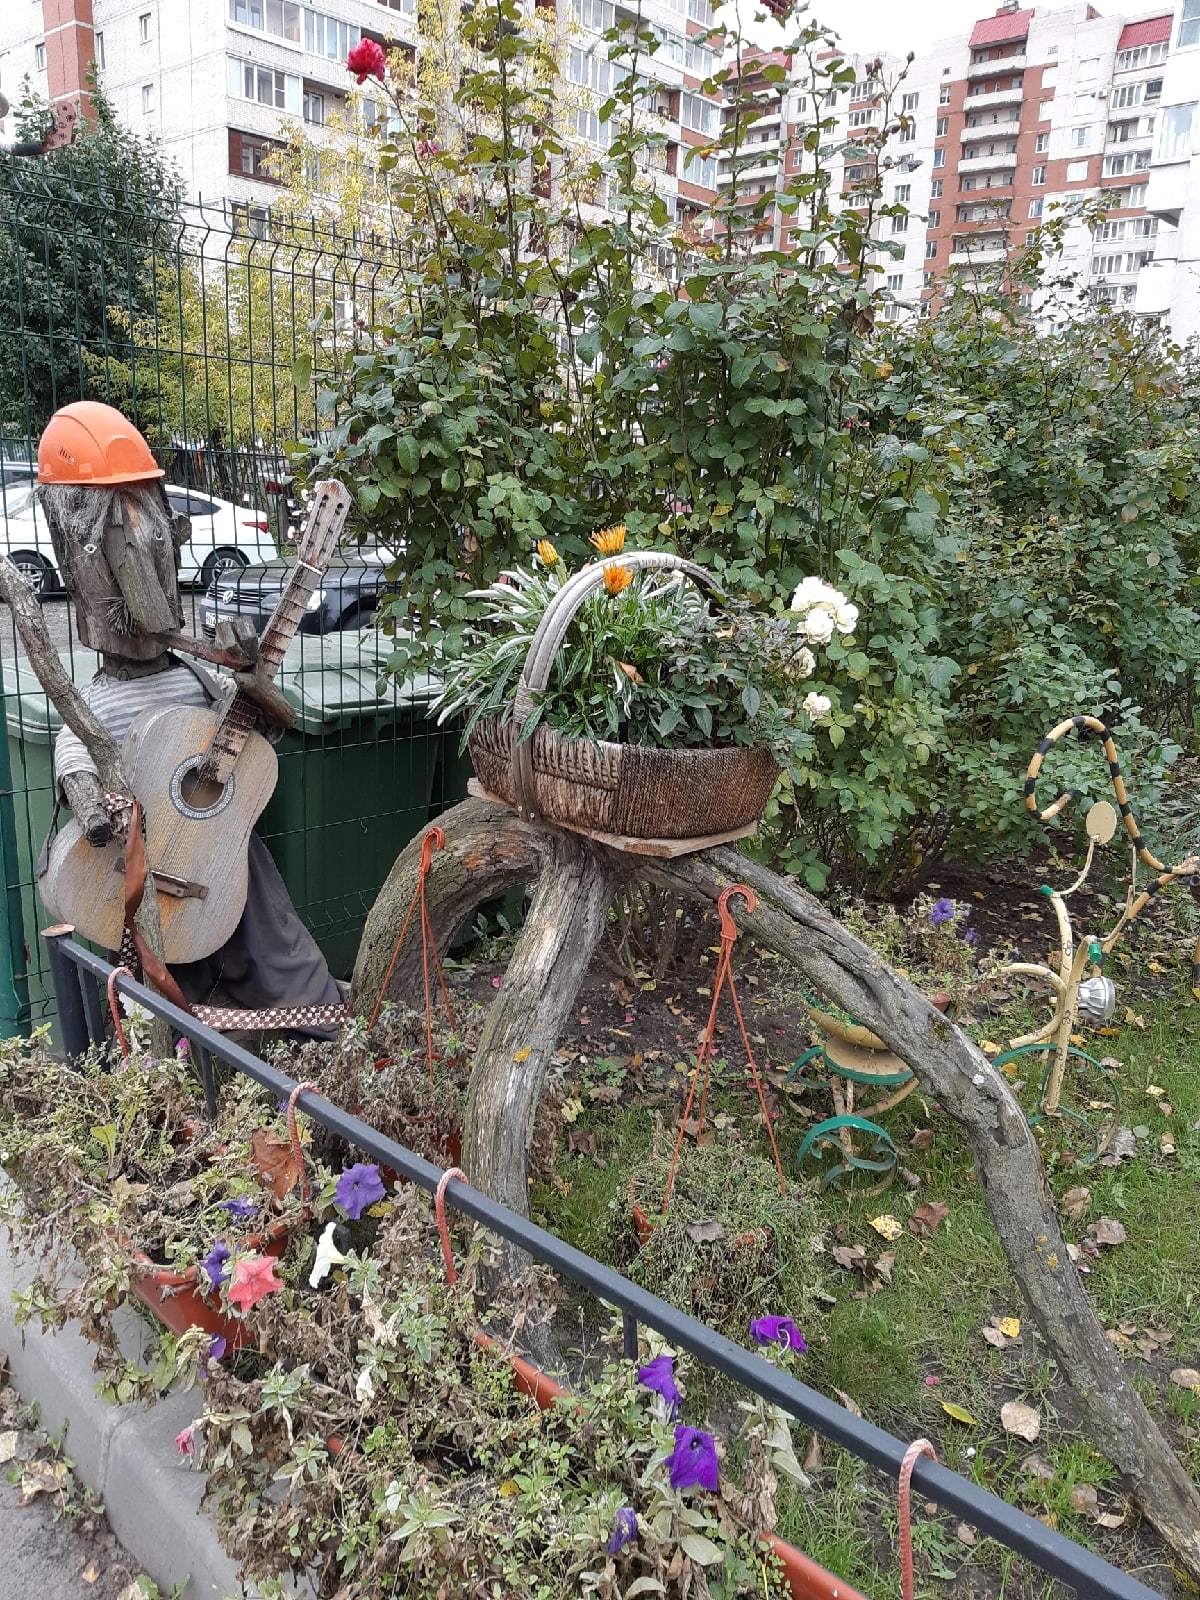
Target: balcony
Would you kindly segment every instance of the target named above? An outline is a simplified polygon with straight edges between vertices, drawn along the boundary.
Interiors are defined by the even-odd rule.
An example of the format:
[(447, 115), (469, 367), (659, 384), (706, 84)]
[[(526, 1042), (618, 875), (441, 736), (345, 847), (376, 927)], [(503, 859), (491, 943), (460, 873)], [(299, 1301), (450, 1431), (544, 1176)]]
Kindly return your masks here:
[(760, 156), (756, 155), (748, 160), (740, 158), (735, 168), (732, 163), (727, 166), (723, 163), (719, 175), (719, 180), (722, 186), (732, 183), (735, 173), (739, 182), (761, 179), (775, 179), (781, 167), (777, 151), (770, 151)]
[(976, 110), (1005, 106), (1020, 103), (1025, 95), (1021, 84), (1010, 88), (988, 92), (969, 93), (965, 99), (964, 108), (969, 112)]
[(1152, 216), (1157, 216), (1173, 226), (1177, 225), (1190, 196), (1191, 160), (1183, 160), (1175, 163), (1155, 164), (1150, 170), (1127, 175), (1126, 182), (1147, 182), (1146, 209)]
[(978, 267), (996, 264), (1005, 261), (1007, 254), (1005, 247), (1001, 245), (953, 251), (949, 254), (948, 263), (950, 267)]
[(1007, 153), (976, 156), (959, 161), (957, 168), (959, 175), (986, 172), (996, 170), (1014, 170), (1019, 162), (1016, 152)]
[(1002, 76), (1015, 71), (1023, 71), (1027, 64), (1027, 55), (1022, 52), (1004, 58), (985, 62), (970, 64), (967, 70), (968, 79), (973, 80), (984, 78)]
[(1015, 138), (1019, 135), (1020, 125), (1016, 119), (1012, 119), (973, 127), (967, 126), (962, 129), (959, 136), (963, 143), (974, 142), (989, 138)]

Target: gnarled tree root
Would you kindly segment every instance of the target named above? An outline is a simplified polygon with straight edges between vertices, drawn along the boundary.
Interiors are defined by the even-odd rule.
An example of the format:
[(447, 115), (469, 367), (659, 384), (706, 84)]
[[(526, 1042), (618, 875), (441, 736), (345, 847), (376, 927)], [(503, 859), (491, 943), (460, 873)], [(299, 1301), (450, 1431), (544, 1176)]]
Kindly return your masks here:
[[(736, 907), (738, 924), (753, 940), (788, 960), (809, 982), (881, 1037), (963, 1130), (971, 1145), (985, 1198), (1014, 1276), (1075, 1397), (1085, 1429), (1096, 1449), (1120, 1470), (1130, 1494), (1189, 1571), (1200, 1577), (1200, 1496), (1130, 1382), (1092, 1309), (1069, 1255), (1036, 1143), (1024, 1114), (1005, 1080), (962, 1032), (807, 893), (727, 847), (667, 861), (618, 854), (577, 837), (525, 824), (504, 807), (472, 799), (441, 817), (447, 848), (435, 856), (426, 894), (441, 947), (477, 906), (515, 884), (539, 878), (538, 892), (501, 991), (493, 1004), (475, 1066), (464, 1140), (464, 1165), (475, 1183), (514, 1209), (526, 1213), (526, 1160), (538, 1098), (559, 1030), (575, 1001), (616, 884), (634, 874), (709, 904), (732, 882), (745, 881), (759, 897), (755, 912)], [(419, 840), (399, 857), (369, 917), (351, 991), (355, 1009), (370, 1007), (416, 882)], [(420, 951), (404, 952), (391, 982), (393, 995), (415, 993)]]

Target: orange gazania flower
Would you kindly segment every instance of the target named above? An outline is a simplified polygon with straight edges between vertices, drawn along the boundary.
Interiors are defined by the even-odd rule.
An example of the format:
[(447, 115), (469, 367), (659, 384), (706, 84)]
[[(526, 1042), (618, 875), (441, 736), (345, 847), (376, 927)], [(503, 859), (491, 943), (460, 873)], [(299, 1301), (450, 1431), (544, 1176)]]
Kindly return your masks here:
[(543, 564), (548, 568), (555, 566), (559, 560), (559, 554), (555, 546), (550, 540), (544, 538), (537, 541), (536, 546), (536, 552)]
[(613, 556), (622, 552), (626, 536), (625, 524), (619, 524), (591, 535), (591, 544), (601, 556)]
[(622, 593), (632, 582), (633, 574), (630, 568), (618, 562), (610, 562), (605, 565), (603, 572), (603, 581), (605, 590), (609, 595), (614, 597)]

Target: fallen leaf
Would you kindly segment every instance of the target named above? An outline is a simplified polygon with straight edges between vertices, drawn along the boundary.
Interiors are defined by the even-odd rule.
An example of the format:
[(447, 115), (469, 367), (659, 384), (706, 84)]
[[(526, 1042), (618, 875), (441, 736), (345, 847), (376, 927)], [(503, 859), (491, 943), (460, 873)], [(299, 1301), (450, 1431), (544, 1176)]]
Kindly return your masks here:
[(725, 1237), (725, 1229), (718, 1219), (706, 1219), (685, 1224), (685, 1231), (692, 1240), (697, 1243), (714, 1242)]
[(1119, 1528), (1126, 1522), (1128, 1514), (1128, 1508), (1118, 1513), (1105, 1513), (1095, 1516), (1094, 1521), (1097, 1526), (1105, 1529), (1112, 1530)]
[(1127, 1237), (1125, 1228), (1120, 1222), (1108, 1217), (1100, 1217), (1089, 1232), (1099, 1246), (1115, 1246), (1124, 1243)]
[(1133, 1126), (1132, 1132), (1135, 1138), (1140, 1140), (1149, 1137), (1150, 1131), (1149, 1125), (1143, 1124)]
[(976, 1533), (966, 1524), (960, 1522), (956, 1529), (956, 1538), (963, 1544), (967, 1546), (974, 1546), (977, 1541)]
[(66, 1463), (61, 1461), (36, 1461), (29, 1464), (21, 1474), (19, 1505), (28, 1506), (40, 1495), (58, 1492), (65, 1486), (68, 1474)]
[(1162, 1087), (1152, 1084), (1146, 1086), (1145, 1093), (1149, 1096), (1158, 1099), (1162, 1097), (1166, 1091)]
[(498, 1492), (501, 1497), (510, 1498), (520, 1495), (520, 1485), (513, 1479), (511, 1478), (502, 1482), (499, 1486)]
[(531, 1054), (531, 1047), (523, 1047), (513, 1053), (513, 1062), (520, 1064), (528, 1060)]
[(886, 1240), (892, 1242), (899, 1238), (904, 1231), (901, 1223), (893, 1216), (889, 1214), (882, 1214), (870, 1220), (870, 1226)]
[(1174, 1140), (1170, 1134), (1164, 1132), (1160, 1137), (1159, 1145), (1161, 1154), (1165, 1156), (1175, 1155), (1177, 1147)]
[(80, 1574), (82, 1581), (90, 1586), (98, 1581), (101, 1574), (101, 1570), (96, 1560), (91, 1560)]
[(838, 1246), (833, 1249), (832, 1255), (836, 1264), (848, 1270), (861, 1269), (865, 1270), (868, 1258), (865, 1247), (856, 1244), (852, 1246)]
[(890, 1284), (892, 1280), (892, 1273), (895, 1261), (895, 1253), (888, 1251), (881, 1254), (873, 1266), (873, 1270), (876, 1276), (886, 1284)]
[(595, 1157), (597, 1149), (597, 1136), (596, 1131), (572, 1128), (568, 1131), (568, 1148), (570, 1153)]
[(1084, 1186), (1075, 1186), (1065, 1192), (1060, 1203), (1062, 1210), (1067, 1217), (1076, 1222), (1080, 1221), (1089, 1208), (1091, 1200), (1091, 1190)]
[(853, 1415), (861, 1419), (864, 1415), (855, 1400), (844, 1391), (835, 1388), (833, 1392), (843, 1406)]
[(1146, 1028), (1145, 1018), (1127, 1007), (1125, 1013), (1125, 1021), (1127, 1025), (1131, 1025), (1143, 1030)]
[(949, 1206), (942, 1202), (926, 1202), (913, 1213), (908, 1222), (909, 1230), (917, 1237), (929, 1237), (933, 1235), (949, 1213)]
[(1073, 1486), (1069, 1498), (1073, 1509), (1077, 1514), (1091, 1518), (1095, 1518), (1099, 1514), (1098, 1497), (1096, 1487), (1086, 1482)]
[(1114, 1134), (1105, 1152), (1100, 1158), (1100, 1163), (1105, 1166), (1118, 1166), (1124, 1161), (1132, 1159), (1136, 1156), (1136, 1142), (1133, 1131), (1129, 1128), (1122, 1126)]
[(20, 1434), (16, 1431), (7, 1431), (0, 1434), (0, 1464), (4, 1464), (13, 1460), (16, 1455)]
[(999, 1318), (996, 1324), (1000, 1332), (1010, 1339), (1015, 1339), (1020, 1336), (1021, 1326), (1019, 1318), (1009, 1317)]
[(954, 1420), (968, 1426), (977, 1426), (977, 1419), (966, 1409), (952, 1402), (942, 1401), (942, 1410)]
[(822, 1467), (822, 1447), (820, 1434), (815, 1431), (811, 1434), (801, 1465), (804, 1472), (811, 1475), (818, 1473)]
[(1010, 1401), (1001, 1406), (1000, 1419), (1005, 1431), (1033, 1443), (1039, 1439), (1041, 1426), (1040, 1417), (1036, 1410), (1023, 1402)]
[(289, 1139), (270, 1128), (258, 1128), (252, 1135), (252, 1158), (253, 1166), (276, 1199), (282, 1200), (303, 1180), (303, 1166), (294, 1153)]
[(1001, 1053), (1001, 1045), (989, 1040), (985, 1039), (980, 1041), (979, 1047), (982, 1052), (989, 1055), (995, 1055)]
[(989, 1325), (981, 1330), (983, 1339), (997, 1349), (1005, 1349), (1011, 1341), (996, 1327)]
[(917, 1129), (910, 1141), (910, 1146), (914, 1151), (923, 1152), (929, 1149), (934, 1141), (934, 1132), (931, 1128)]
[(1029, 1475), (1048, 1482), (1055, 1478), (1055, 1472), (1053, 1468), (1043, 1457), (1036, 1453), (1032, 1453), (1021, 1461), (1020, 1470), (1023, 1475)]
[(1200, 1370), (1188, 1367), (1177, 1367), (1170, 1372), (1170, 1381), (1176, 1386), (1196, 1392), (1200, 1392)]

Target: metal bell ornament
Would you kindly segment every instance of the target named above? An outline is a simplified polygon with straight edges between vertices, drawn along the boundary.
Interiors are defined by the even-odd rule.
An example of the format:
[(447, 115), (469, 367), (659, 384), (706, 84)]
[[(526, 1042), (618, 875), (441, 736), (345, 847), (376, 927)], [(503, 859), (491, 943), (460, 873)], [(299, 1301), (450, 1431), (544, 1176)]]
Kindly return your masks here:
[(1096, 976), (1081, 982), (1078, 992), (1078, 1007), (1080, 1015), (1089, 1022), (1098, 1025), (1107, 1022), (1113, 1014), (1116, 1003), (1116, 991), (1114, 983), (1106, 976)]

